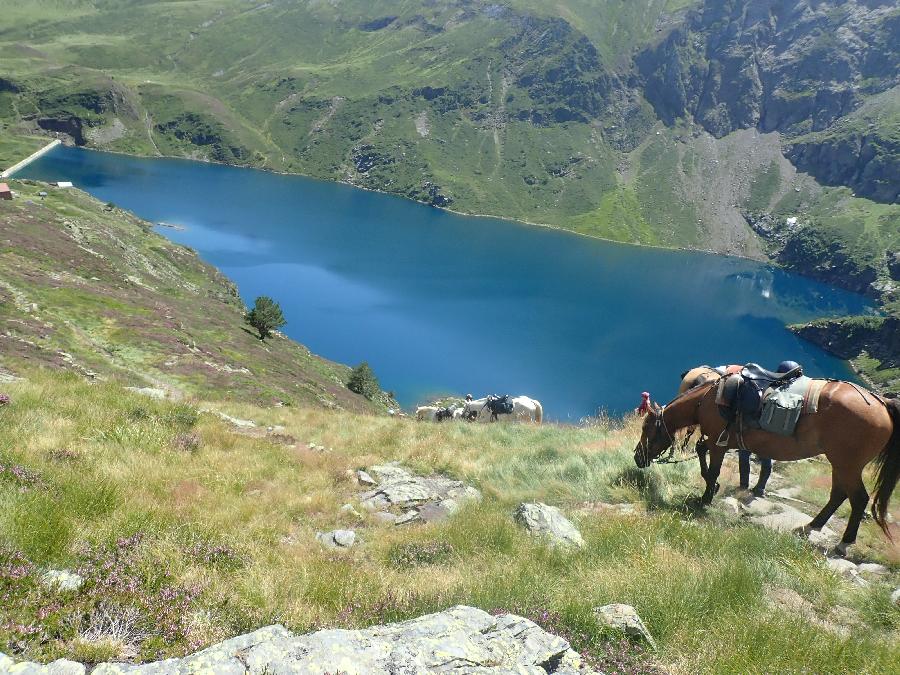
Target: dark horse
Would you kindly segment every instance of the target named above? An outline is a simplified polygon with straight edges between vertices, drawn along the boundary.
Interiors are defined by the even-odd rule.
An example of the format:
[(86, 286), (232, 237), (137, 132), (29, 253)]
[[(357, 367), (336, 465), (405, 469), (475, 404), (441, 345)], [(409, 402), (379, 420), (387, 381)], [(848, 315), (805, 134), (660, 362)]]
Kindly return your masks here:
[(850, 383), (830, 381), (821, 392), (818, 413), (801, 415), (794, 436), (786, 437), (759, 430), (746, 430), (741, 434), (730, 432), (726, 449), (707, 440), (718, 439), (726, 429), (726, 423), (720, 414), (715, 399), (715, 382), (708, 382), (687, 391), (662, 408), (655, 404), (645, 419), (640, 440), (635, 450), (634, 458), (638, 467), (645, 468), (673, 444), (675, 432), (698, 424), (710, 455), (710, 463), (705, 476), (706, 488), (702, 498), (703, 504), (709, 504), (714, 496), (724, 455), (727, 449), (740, 449), (739, 442), (761, 455), (779, 461), (792, 461), (824, 454), (832, 465), (832, 487), (829, 501), (803, 530), (820, 530), (844, 501), (849, 498), (852, 510), (848, 525), (835, 551), (844, 556), (848, 546), (854, 542), (869, 499), (862, 477), (863, 468), (872, 460), (876, 460), (875, 493), (871, 515), (889, 538), (886, 520), (888, 503), (900, 476), (900, 399), (884, 400)]

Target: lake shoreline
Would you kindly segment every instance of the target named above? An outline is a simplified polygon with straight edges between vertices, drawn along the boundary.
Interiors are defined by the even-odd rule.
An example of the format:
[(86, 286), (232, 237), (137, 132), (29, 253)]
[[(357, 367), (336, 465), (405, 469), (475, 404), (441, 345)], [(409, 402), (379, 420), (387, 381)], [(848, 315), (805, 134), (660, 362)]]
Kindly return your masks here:
[(456, 215), (489, 220), (499, 220), (571, 234), (593, 240), (619, 245), (657, 250), (694, 252), (763, 263), (779, 269), (786, 269), (768, 257), (757, 257), (713, 249), (685, 246), (671, 246), (620, 240), (575, 230), (559, 225), (528, 220), (524, 218), (512, 216), (469, 212), (437, 205), (393, 192), (361, 185), (345, 179), (332, 179), (299, 172), (278, 170), (273, 168), (235, 164), (212, 159), (160, 154), (152, 155), (80, 146), (63, 141), (58, 145), (90, 151), (143, 159), (160, 159), (179, 160), (262, 172), (282, 176), (296, 176), (323, 183), (344, 185), (356, 189), (397, 198)]
[[(863, 311), (871, 304), (867, 299), (749, 258), (691, 249), (636, 245), (590, 236), (575, 241), (569, 229), (537, 225), (546, 235), (518, 220), (458, 213), (348, 183), (262, 169), (246, 172), (230, 164), (169, 157), (155, 165), (152, 158), (69, 147), (48, 156), (24, 175), (40, 180), (71, 179), (102, 200), (111, 201), (166, 230), (166, 237), (192, 248), (240, 286), (245, 303), (273, 289), (316, 289), (315, 294), (281, 291), (287, 317), (302, 317), (291, 336), (329, 359), (350, 364), (369, 359), (387, 388), (397, 391), (405, 410), (422, 401), (426, 390), (514, 393), (543, 399), (549, 417), (571, 424), (603, 407), (615, 415), (634, 407), (633, 392), (648, 389), (665, 401), (674, 382), (664, 375), (707, 360), (779, 362), (787, 354), (808, 360), (811, 370), (828, 377), (854, 377), (847, 363), (785, 337), (787, 324)], [(646, 315), (667, 316), (668, 329), (683, 337), (655, 361), (641, 356), (657, 351), (664, 337), (644, 329)], [(724, 328), (709, 338), (703, 329), (709, 311), (720, 317)], [(531, 336), (529, 341), (508, 341), (512, 325)], [(413, 324), (428, 337), (422, 341), (407, 329)], [(492, 218), (497, 226), (482, 227), (476, 218)], [(235, 264), (249, 253), (254, 265)], [(396, 255), (401, 244), (411, 255)], [(598, 312), (610, 318), (597, 323)], [(508, 285), (519, 277), (525, 285)]]

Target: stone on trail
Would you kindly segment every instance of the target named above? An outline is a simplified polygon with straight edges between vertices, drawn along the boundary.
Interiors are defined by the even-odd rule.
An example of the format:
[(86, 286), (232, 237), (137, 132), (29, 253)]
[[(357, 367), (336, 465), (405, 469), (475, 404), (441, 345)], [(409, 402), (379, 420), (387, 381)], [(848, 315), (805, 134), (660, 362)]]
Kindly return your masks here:
[(629, 636), (645, 640), (653, 649), (657, 648), (655, 641), (636, 611), (634, 607), (626, 604), (615, 603), (596, 608), (594, 611), (597, 618), (602, 624), (622, 630)]
[(889, 571), (887, 567), (881, 564), (875, 563), (867, 562), (858, 564), (857, 568), (859, 573), (866, 576), (879, 577), (887, 575)]
[(316, 539), (321, 543), (328, 548), (351, 548), (355, 542), (356, 538), (355, 532), (351, 530), (335, 530), (328, 532), (320, 532), (316, 534)]
[[(563, 638), (550, 634), (528, 619), (509, 614), (493, 616), (477, 608), (458, 606), (445, 611), (402, 622), (358, 630), (332, 629), (296, 636), (278, 624), (222, 642), (187, 657), (140, 665), (105, 663), (96, 666), (91, 675), (146, 675), (207, 672), (228, 675), (271, 673), (343, 673), (347, 675), (384, 675), (400, 673), (435, 673), (567, 675), (589, 675), (579, 656)], [(54, 675), (49, 666), (37, 666), (37, 670), (22, 671), (38, 675)], [(0, 655), (0, 671), (7, 672), (12, 661)], [(82, 668), (71, 675), (83, 675), (86, 669)]]
[(829, 568), (844, 578), (860, 586), (867, 586), (868, 582), (860, 576), (859, 570), (857, 565), (851, 561), (843, 558), (827, 558), (826, 563)]
[(515, 520), (522, 525), (532, 534), (545, 537), (553, 544), (565, 547), (582, 547), (585, 543), (580, 533), (576, 528), (562, 513), (558, 508), (541, 503), (524, 503), (519, 505), (515, 513)]

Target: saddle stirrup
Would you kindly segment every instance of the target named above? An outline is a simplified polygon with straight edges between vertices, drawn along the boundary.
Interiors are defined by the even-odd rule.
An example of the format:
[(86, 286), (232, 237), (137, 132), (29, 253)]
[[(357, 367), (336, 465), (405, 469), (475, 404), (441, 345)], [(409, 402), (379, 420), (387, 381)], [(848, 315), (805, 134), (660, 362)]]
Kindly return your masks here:
[(716, 442), (716, 447), (727, 447), (730, 436), (728, 427), (726, 427), (720, 434)]

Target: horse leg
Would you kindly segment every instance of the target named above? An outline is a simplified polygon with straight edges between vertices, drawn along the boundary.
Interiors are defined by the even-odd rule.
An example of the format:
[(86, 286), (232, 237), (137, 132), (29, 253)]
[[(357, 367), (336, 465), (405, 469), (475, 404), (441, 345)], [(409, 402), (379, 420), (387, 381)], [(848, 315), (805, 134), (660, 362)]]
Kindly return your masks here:
[(772, 460), (765, 457), (760, 457), (760, 471), (757, 482), (752, 491), (754, 496), (762, 498), (765, 494), (765, 487), (772, 471)]
[(701, 437), (696, 444), (695, 449), (699, 462), (701, 475), (705, 480), (708, 472), (707, 455), (707, 448), (703, 439)]
[(826, 524), (831, 517), (847, 498), (846, 493), (837, 485), (833, 478), (833, 484), (829, 500), (819, 513), (813, 519), (810, 523), (799, 529), (800, 533), (805, 535), (814, 530), (818, 531)]
[(718, 491), (720, 486), (717, 481), (720, 474), (721, 468), (725, 453), (725, 449), (716, 445), (710, 452), (710, 459), (709, 464), (705, 478), (706, 484), (706, 489), (700, 501), (704, 505), (710, 504), (714, 496)]
[(738, 450), (739, 478), (739, 487), (745, 490), (749, 488), (750, 468), (750, 451), (746, 450)]
[(857, 484), (852, 490), (848, 491), (851, 508), (851, 515), (841, 541), (835, 548), (835, 552), (842, 556), (846, 554), (848, 547), (855, 542), (860, 524), (865, 514), (865, 510), (869, 500), (869, 496), (860, 476)]

